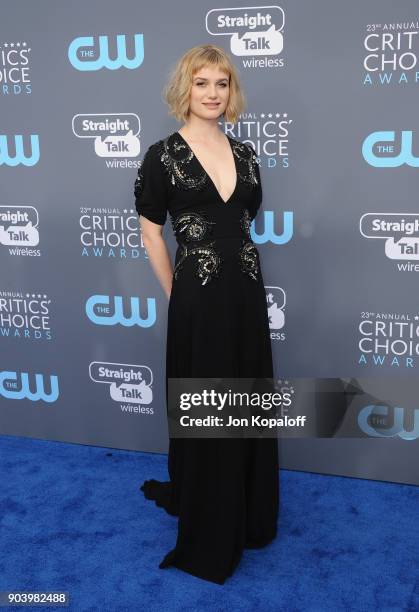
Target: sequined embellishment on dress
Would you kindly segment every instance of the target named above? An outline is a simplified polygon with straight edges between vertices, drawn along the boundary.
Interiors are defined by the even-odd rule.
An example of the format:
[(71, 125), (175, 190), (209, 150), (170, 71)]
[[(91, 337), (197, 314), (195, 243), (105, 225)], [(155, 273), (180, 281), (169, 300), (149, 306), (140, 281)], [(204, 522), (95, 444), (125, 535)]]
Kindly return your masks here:
[(259, 271), (258, 254), (257, 248), (253, 242), (246, 242), (244, 241), (241, 248), (239, 252), (239, 257), (241, 269), (244, 273), (248, 274), (253, 280), (257, 280)]
[(174, 269), (174, 276), (177, 280), (179, 270), (183, 267), (182, 265), (187, 257), (193, 255), (200, 255), (198, 262), (197, 274), (202, 281), (201, 284), (206, 285), (214, 276), (218, 276), (222, 259), (217, 251), (214, 249), (215, 241), (214, 241), (204, 245), (192, 246), (182, 245), (182, 250), (180, 258)]
[(207, 219), (204, 215), (197, 212), (187, 212), (179, 214), (176, 218), (172, 217), (172, 224), (174, 232), (181, 248), (179, 260), (174, 269), (174, 277), (177, 281), (179, 271), (183, 269), (183, 264), (187, 257), (194, 255), (198, 255), (198, 264), (196, 272), (197, 276), (201, 279), (201, 284), (205, 285), (214, 277), (218, 275), (222, 260), (221, 256), (214, 247), (216, 243), (212, 241), (208, 243), (190, 245), (191, 242), (200, 242), (212, 233), (212, 227), (216, 223)]
[[(210, 178), (199, 162), (195, 166), (192, 162), (196, 157), (192, 149), (177, 132), (174, 132), (157, 143), (160, 159), (166, 172), (170, 179), (172, 185), (186, 190), (193, 189), (201, 190), (208, 186)], [(246, 184), (254, 186), (258, 185), (257, 166), (257, 158), (251, 146), (241, 142), (233, 138), (228, 137), (231, 143), (232, 151), (238, 162), (236, 166), (238, 180)]]
[(202, 240), (207, 234), (211, 232), (211, 226), (216, 223), (208, 220), (198, 213), (192, 212), (180, 214), (176, 219), (173, 219), (172, 224), (175, 235), (181, 240), (183, 239), (187, 242), (194, 240)]
[(240, 247), (238, 256), (239, 256), (240, 267), (242, 271), (250, 276), (254, 280), (258, 279), (259, 268), (258, 253), (257, 248), (251, 239), (250, 230), (251, 221), (248, 209), (243, 209), (240, 219), (240, 225), (244, 235), (245, 236)]
[(144, 187), (144, 185), (143, 164), (140, 164), (142, 165), (138, 168), (137, 175), (134, 185), (134, 194), (136, 198), (139, 198), (143, 191)]
[(174, 133), (168, 136), (163, 140), (157, 141), (160, 158), (166, 172), (169, 176), (172, 185), (185, 189), (196, 189), (201, 190), (207, 185), (208, 177), (204, 171), (199, 171), (193, 170), (191, 163), (194, 157), (193, 150)]
[(243, 171), (238, 170), (238, 177), (245, 183), (256, 185), (259, 183), (257, 175), (257, 171), (256, 167), (258, 166), (257, 157), (252, 148), (248, 145), (232, 138), (232, 148), (234, 154), (239, 161), (239, 169), (243, 164)]
[(249, 239), (251, 238), (250, 234), (250, 230), (251, 222), (250, 214), (247, 208), (242, 210), (242, 213), (240, 219), (240, 225), (243, 232), (246, 238)]

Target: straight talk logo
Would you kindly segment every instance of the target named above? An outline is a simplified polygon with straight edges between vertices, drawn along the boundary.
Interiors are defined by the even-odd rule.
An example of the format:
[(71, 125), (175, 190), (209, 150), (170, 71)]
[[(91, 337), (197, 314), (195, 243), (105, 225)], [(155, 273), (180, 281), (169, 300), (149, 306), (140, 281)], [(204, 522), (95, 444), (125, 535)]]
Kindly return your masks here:
[(397, 270), (401, 272), (419, 272), (419, 214), (415, 213), (365, 213), (360, 219), (359, 229), (362, 236), (368, 239), (384, 240), (384, 251), (387, 258), (401, 263), (396, 263)]
[(284, 35), (285, 13), (280, 6), (266, 5), (231, 8), (218, 8), (210, 10), (205, 16), (205, 24), (207, 32), (213, 36), (228, 36), (230, 40), (230, 49), (232, 54), (239, 57), (243, 57), (243, 67), (248, 68), (273, 68), (284, 67), (284, 59), (277, 57), (282, 53), (284, 46)]

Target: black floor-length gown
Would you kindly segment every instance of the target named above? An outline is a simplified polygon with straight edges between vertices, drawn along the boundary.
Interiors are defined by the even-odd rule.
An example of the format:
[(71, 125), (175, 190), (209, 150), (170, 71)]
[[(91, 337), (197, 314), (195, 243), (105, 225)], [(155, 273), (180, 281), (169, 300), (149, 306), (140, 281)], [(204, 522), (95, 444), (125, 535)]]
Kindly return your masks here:
[[(163, 226), (169, 213), (178, 245), (175, 260), (173, 284), (169, 303), (166, 354), (166, 395), (168, 377), (274, 377), (265, 292), (258, 252), (250, 236), (250, 224), (261, 204), (262, 192), (259, 168), (254, 148), (228, 136), (236, 167), (237, 179), (234, 191), (227, 201), (223, 200), (213, 182), (184, 138), (177, 131), (150, 146), (139, 169), (135, 185), (137, 213)], [(209, 581), (221, 584), (233, 573), (245, 549), (265, 546), (276, 536), (279, 505), (279, 472), (277, 439), (257, 438), (188, 439), (170, 438), (168, 461), (169, 482), (146, 480), (141, 488), (146, 496), (179, 520), (176, 545), (161, 561), (159, 568), (172, 566)]]

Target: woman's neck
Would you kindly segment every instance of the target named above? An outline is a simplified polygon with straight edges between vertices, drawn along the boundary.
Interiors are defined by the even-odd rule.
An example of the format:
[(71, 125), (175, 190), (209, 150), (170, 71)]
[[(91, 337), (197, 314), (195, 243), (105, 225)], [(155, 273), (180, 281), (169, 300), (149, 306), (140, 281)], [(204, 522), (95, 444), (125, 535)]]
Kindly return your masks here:
[(215, 141), (220, 141), (222, 134), (219, 124), (214, 122), (200, 122), (188, 121), (178, 130), (182, 136), (186, 137), (190, 141), (202, 142)]

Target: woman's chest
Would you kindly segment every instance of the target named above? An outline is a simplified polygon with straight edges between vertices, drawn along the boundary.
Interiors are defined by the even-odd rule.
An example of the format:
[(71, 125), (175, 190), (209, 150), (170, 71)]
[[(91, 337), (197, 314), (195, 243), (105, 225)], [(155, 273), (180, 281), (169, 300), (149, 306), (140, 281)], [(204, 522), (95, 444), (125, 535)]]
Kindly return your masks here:
[(249, 206), (255, 196), (258, 183), (256, 167), (257, 161), (249, 146), (229, 138), (234, 166), (234, 175), (232, 166), (228, 167), (230, 171), (220, 178), (221, 166), (211, 166), (214, 173), (212, 177), (185, 141), (175, 132), (159, 142), (159, 154), (160, 162), (163, 166), (168, 184), (168, 208), (171, 213), (204, 205), (222, 209), (239, 205), (243, 207)]

